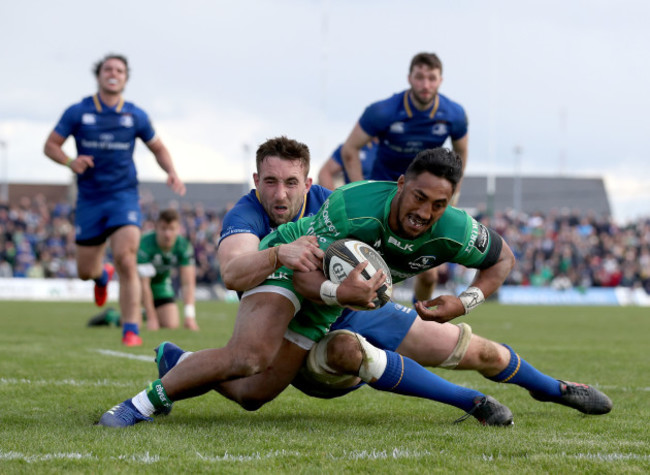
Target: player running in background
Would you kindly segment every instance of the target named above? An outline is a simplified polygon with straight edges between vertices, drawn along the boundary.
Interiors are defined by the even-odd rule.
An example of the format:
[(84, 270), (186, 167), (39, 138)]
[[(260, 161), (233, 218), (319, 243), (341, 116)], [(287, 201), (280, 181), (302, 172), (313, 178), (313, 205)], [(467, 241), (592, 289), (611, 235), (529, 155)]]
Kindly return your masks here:
[[(98, 306), (104, 306), (107, 295), (107, 285), (113, 274), (113, 266), (104, 263), (107, 240), (110, 244), (120, 283), (119, 301), (123, 325), (123, 345), (136, 346), (143, 344), (139, 334), (141, 285), (137, 270), (136, 258), (140, 237), (141, 216), (139, 202), (137, 177), (133, 156), (136, 138), (140, 138), (154, 155), (159, 165), (167, 174), (167, 185), (179, 195), (185, 194), (185, 186), (176, 173), (169, 151), (155, 132), (146, 113), (134, 104), (123, 99), (122, 94), (129, 76), (128, 60), (123, 56), (110, 54), (95, 64), (94, 72), (98, 87), (98, 92), (67, 108), (46, 141), (43, 153), (55, 162), (67, 166), (76, 174), (78, 191), (75, 215), (77, 272), (81, 280), (95, 280), (95, 301)], [(74, 159), (66, 155), (61, 146), (71, 134), (75, 139), (77, 155)]]
[[(374, 136), (379, 140), (372, 170), (366, 179), (396, 181), (405, 171), (416, 154), (423, 150), (442, 146), (449, 137), (453, 150), (461, 157), (463, 173), (466, 167), (468, 148), (468, 124), (465, 112), (461, 105), (451, 100), (438, 92), (442, 81), (442, 62), (435, 53), (418, 53), (411, 59), (408, 77), (409, 89), (395, 94), (387, 99), (376, 102), (367, 107), (344, 144), (341, 153), (345, 169), (351, 181), (363, 180), (360, 164), (360, 152)], [(438, 271), (434, 269), (418, 276), (414, 281), (414, 301), (430, 299), (438, 281)], [(452, 205), (456, 203), (461, 184), (459, 183)]]
[[(307, 351), (323, 334), (341, 309), (312, 304), (293, 290), (290, 270), (283, 267), (261, 286), (244, 293), (234, 333), (226, 348), (188, 354), (175, 347), (157, 357), (162, 381), (156, 381), (145, 391), (115, 407), (103, 415), (99, 424), (122, 427), (146, 420), (156, 410), (171, 406), (171, 401), (197, 395), (214, 388), (249, 409), (255, 409), (274, 397), (295, 377)], [(430, 242), (432, 227), (444, 212), (460, 173), (460, 162), (456, 162), (456, 174), (440, 186), (426, 181), (418, 188), (420, 172), (397, 185), (389, 183), (365, 183), (346, 187), (336, 192), (315, 217), (282, 226), (264, 240), (261, 251), (244, 253), (238, 257), (239, 261), (253, 260), (260, 269), (258, 278), (271, 272), (289, 259), (309, 269), (322, 257), (322, 252), (307, 252), (303, 261), (295, 258), (300, 254), (287, 251), (289, 247), (296, 248), (301, 240), (308, 251), (314, 240), (298, 235), (313, 225), (325, 242), (346, 236), (373, 241), (385, 252), (385, 246), (396, 248), (398, 280), (418, 270), (402, 271), (405, 263), (419, 256), (420, 252), (398, 252), (414, 239), (398, 237), (417, 233), (416, 242)], [(459, 344), (461, 329), (451, 324), (430, 324), (439, 326), (439, 345), (449, 346), (451, 367), (460, 367), (477, 357), (496, 360), (494, 367), (481, 373), (497, 381), (514, 383), (534, 391), (535, 397), (552, 399), (583, 411), (596, 413), (589, 405), (594, 397), (602, 403), (598, 410), (608, 412), (609, 399), (592, 388), (559, 382), (539, 373), (509, 348), (477, 337), (467, 336), (467, 346)], [(453, 229), (454, 244), (439, 255), (442, 259), (451, 257), (482, 268), (471, 289), (457, 297), (443, 296), (428, 304), (439, 305), (437, 310), (420, 309), (427, 318), (446, 320), (465, 313), (480, 301), (478, 288), (488, 295), (498, 287), (509, 270), (512, 255), (499, 236), (484, 229), (462, 211), (449, 208), (451, 216), (445, 226), (436, 225), (438, 232)], [(330, 340), (324, 354), (329, 355), (329, 345), (337, 346), (342, 338), (357, 361), (344, 358), (338, 361), (349, 367), (336, 368), (336, 362), (326, 361), (334, 369), (353, 374), (361, 371), (364, 379), (375, 387), (404, 394), (419, 395), (414, 389), (419, 375), (409, 379), (406, 375), (417, 368), (414, 362), (388, 351), (379, 350), (343, 331)], [(475, 399), (475, 391), (453, 385), (439, 378), (431, 392), (436, 393), (432, 399), (441, 400), (472, 411), (481, 420), (480, 410), (486, 398)], [(339, 286), (334, 298), (342, 305), (367, 305), (382, 281), (375, 278), (361, 282), (352, 275)], [(512, 421), (508, 409), (493, 400), (482, 422), (504, 425)], [(321, 270), (302, 274), (293, 282), (313, 285), (300, 290), (318, 301), (320, 284), (309, 277), (325, 280)], [(347, 201), (354, 210), (364, 210), (363, 217), (340, 216), (334, 211)], [(345, 223), (352, 221), (370, 223), (361, 234), (349, 233)], [(278, 201), (269, 207), (286, 210), (288, 203)], [(379, 311), (368, 312), (368, 327)], [(287, 244), (266, 249), (276, 239)], [(482, 230), (480, 244), (471, 231)], [(452, 329), (456, 337), (445, 334), (445, 329)], [(237, 285), (246, 285), (246, 279), (240, 279)], [(390, 200), (390, 214), (386, 206), (386, 199)], [(435, 215), (428, 210), (435, 203)], [(418, 189), (422, 196), (411, 196)], [(390, 237), (401, 241), (391, 244)], [(430, 215), (427, 220), (417, 213)], [(292, 321), (297, 306), (300, 310)], [(237, 379), (226, 383), (224, 378)], [(416, 264), (424, 262), (421, 255)], [(337, 205), (330, 210), (328, 203)]]

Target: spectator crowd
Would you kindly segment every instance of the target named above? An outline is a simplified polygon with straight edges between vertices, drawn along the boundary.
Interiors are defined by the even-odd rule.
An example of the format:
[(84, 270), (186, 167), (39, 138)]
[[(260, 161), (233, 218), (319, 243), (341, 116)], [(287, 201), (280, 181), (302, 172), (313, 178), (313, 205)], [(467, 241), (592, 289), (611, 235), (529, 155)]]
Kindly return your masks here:
[[(548, 286), (560, 289), (598, 287), (616, 287), (643, 288), (650, 293), (650, 217), (622, 226), (617, 225), (610, 217), (596, 217), (593, 213), (563, 210), (529, 215), (510, 211), (496, 213), (492, 217), (477, 215), (477, 219), (500, 233), (510, 245), (517, 259), (517, 264), (506, 281), (505, 285)], [(73, 216), (74, 210), (68, 202), (48, 203), (42, 195), (23, 197), (16, 206), (0, 205), (0, 278), (75, 278), (76, 274)], [(185, 236), (189, 238), (195, 248), (197, 284), (216, 284), (220, 282), (219, 264), (216, 258), (216, 247), (221, 229), (222, 218), (227, 210), (207, 210), (201, 203), (195, 204), (174, 202), (169, 204), (180, 212)], [(155, 220), (160, 210), (150, 195), (142, 194), (143, 232), (153, 229)]]

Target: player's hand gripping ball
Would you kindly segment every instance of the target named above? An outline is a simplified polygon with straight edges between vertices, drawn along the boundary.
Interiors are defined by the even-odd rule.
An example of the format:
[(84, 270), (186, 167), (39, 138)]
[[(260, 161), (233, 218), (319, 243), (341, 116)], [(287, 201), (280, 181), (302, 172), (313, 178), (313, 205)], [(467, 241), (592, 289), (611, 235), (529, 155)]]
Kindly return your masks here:
[[(371, 246), (361, 241), (350, 239), (342, 239), (334, 242), (327, 248), (323, 261), (323, 267), (326, 278), (339, 285), (360, 262), (368, 261), (368, 265), (364, 269), (361, 274), (368, 281), (379, 269), (383, 269), (386, 277), (386, 281), (377, 291), (377, 297), (373, 301), (375, 308), (381, 307), (390, 301), (392, 294), (392, 278), (389, 268), (379, 253)], [(368, 308), (359, 308), (359, 310), (373, 310)]]

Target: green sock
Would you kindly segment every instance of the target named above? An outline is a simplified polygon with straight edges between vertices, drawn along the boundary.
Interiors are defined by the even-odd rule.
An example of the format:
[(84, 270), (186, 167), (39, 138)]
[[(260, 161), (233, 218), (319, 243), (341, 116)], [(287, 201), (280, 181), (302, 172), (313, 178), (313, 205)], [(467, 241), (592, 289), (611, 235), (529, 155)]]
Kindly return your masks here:
[(149, 400), (153, 405), (157, 409), (167, 408), (168, 409), (172, 407), (173, 403), (168, 397), (160, 379), (154, 381), (150, 384), (146, 390), (146, 393)]

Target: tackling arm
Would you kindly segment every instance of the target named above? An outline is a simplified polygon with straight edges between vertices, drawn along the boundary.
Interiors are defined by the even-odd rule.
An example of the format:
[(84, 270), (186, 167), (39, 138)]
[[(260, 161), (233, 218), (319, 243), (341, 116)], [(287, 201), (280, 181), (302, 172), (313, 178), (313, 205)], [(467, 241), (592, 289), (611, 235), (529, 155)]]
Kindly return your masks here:
[(245, 291), (262, 283), (265, 279), (282, 265), (294, 270), (309, 272), (316, 269), (320, 266), (324, 253), (318, 248), (316, 236), (303, 236), (294, 242), (258, 251), (259, 239), (256, 235), (248, 233), (240, 233), (228, 236), (221, 241), (218, 250), (218, 258), (224, 283), (228, 289), (239, 291)]

